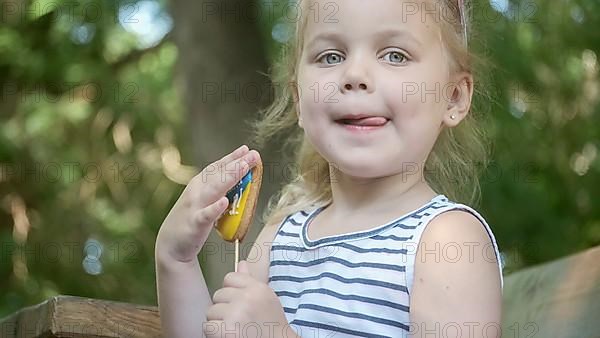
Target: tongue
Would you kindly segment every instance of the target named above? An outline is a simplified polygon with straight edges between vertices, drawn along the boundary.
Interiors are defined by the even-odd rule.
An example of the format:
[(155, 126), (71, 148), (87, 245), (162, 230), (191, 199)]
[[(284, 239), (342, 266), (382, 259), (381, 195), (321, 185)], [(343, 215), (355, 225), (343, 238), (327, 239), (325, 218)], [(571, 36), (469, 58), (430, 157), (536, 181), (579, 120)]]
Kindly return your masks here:
[(383, 117), (366, 117), (368, 118), (354, 119), (342, 120), (343, 123), (348, 124), (366, 126), (380, 126), (386, 123), (387, 119)]

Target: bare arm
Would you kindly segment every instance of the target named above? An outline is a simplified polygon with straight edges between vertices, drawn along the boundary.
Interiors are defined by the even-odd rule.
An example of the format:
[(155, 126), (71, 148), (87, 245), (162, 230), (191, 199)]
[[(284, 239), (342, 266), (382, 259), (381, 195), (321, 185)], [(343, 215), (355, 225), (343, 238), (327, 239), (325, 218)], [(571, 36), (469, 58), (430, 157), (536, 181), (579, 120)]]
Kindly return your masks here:
[(248, 147), (242, 147), (210, 165), (192, 179), (163, 222), (157, 236), (155, 250), (156, 276), (158, 303), (163, 335), (170, 338), (183, 338), (204, 337), (203, 326), (207, 319), (207, 310), (213, 303), (200, 267), (197, 256), (213, 228), (213, 224), (229, 205), (225, 194), (261, 159), (256, 151), (248, 151)]
[[(163, 255), (164, 251), (157, 247), (155, 251), (159, 310), (161, 314), (161, 320), (164, 325), (162, 329), (170, 337), (203, 337), (203, 322), (205, 321), (207, 309), (214, 304), (209, 292), (197, 258), (190, 262), (180, 262), (169, 258), (168, 255)], [(259, 234), (248, 255), (252, 260), (247, 262), (251, 275), (266, 284), (268, 283), (269, 256), (271, 244), (277, 229), (276, 225), (264, 226)]]
[(490, 239), (484, 227), (474, 215), (460, 211), (449, 211), (438, 216), (427, 226), (421, 238), (416, 257), (413, 290), (410, 301), (411, 317), (411, 337), (442, 336), (449, 332), (453, 335), (465, 337), (500, 336), (502, 298), (501, 294), (500, 273)]
[(157, 247), (156, 254), (156, 270), (159, 312), (161, 316), (162, 331), (166, 337), (203, 337), (203, 322), (205, 321), (207, 309), (213, 304), (197, 258), (190, 262), (179, 262), (160, 255), (160, 251)]

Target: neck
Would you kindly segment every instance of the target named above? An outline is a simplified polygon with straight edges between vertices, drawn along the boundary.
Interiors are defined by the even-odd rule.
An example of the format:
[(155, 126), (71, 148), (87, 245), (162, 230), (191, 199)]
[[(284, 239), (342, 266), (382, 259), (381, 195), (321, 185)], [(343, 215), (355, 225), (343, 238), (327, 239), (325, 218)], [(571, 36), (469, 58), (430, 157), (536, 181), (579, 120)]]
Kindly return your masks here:
[(389, 176), (373, 178), (355, 177), (347, 175), (330, 166), (332, 194), (332, 204), (328, 207), (330, 215), (334, 218), (345, 219), (350, 215), (380, 214), (395, 214), (414, 209), (425, 203), (438, 194), (430, 188), (423, 178), (423, 171), (410, 173), (402, 172)]

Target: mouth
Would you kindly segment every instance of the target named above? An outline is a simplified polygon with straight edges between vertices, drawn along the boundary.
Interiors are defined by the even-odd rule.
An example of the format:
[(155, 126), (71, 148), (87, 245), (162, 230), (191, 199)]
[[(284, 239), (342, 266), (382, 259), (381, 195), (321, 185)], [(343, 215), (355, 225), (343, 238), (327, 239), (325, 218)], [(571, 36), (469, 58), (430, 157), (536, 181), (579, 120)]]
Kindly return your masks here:
[(390, 119), (386, 117), (382, 116), (368, 115), (364, 114), (352, 115), (348, 114), (350, 115), (346, 115), (339, 119), (336, 119), (335, 122), (339, 124), (352, 126), (373, 127), (380, 127), (386, 124)]
[(374, 116), (362, 116), (351, 118), (344, 118), (335, 120), (336, 124), (343, 128), (345, 130), (354, 133), (362, 134), (384, 129), (389, 123), (390, 119), (382, 116)]

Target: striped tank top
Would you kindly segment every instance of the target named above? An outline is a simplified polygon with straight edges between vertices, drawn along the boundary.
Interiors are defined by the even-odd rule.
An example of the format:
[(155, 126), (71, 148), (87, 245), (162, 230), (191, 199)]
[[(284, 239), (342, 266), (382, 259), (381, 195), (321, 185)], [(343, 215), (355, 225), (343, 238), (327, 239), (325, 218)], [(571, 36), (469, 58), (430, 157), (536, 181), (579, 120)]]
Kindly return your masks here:
[(409, 296), (412, 289), (415, 257), (420, 237), (429, 221), (442, 212), (459, 209), (470, 212), (480, 220), (490, 237), (499, 268), (503, 288), (502, 261), (494, 235), (483, 217), (471, 207), (450, 201), (441, 193), (421, 207), (389, 222), (366, 231), (361, 231), (325, 237), (314, 241), (307, 237), (307, 225), (324, 207), (301, 210), (286, 217), (279, 227), (272, 244), (270, 253), (269, 284), (279, 298), (290, 326), (300, 337), (405, 337), (409, 330)]

